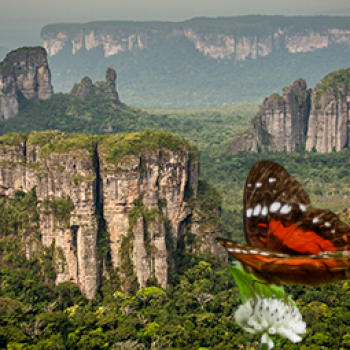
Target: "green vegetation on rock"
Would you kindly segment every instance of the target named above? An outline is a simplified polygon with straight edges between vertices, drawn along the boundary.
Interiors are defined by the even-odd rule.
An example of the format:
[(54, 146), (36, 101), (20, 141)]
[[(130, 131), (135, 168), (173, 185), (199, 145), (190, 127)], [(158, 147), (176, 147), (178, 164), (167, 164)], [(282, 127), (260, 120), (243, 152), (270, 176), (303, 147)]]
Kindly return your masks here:
[(199, 161), (199, 152), (195, 147), (191, 146), (189, 142), (175, 135), (166, 132), (146, 130), (138, 133), (119, 134), (104, 136), (99, 144), (99, 146), (103, 153), (105, 160), (116, 165), (121, 161), (123, 157), (130, 155), (139, 155), (141, 151), (158, 152), (158, 151), (162, 152), (162, 155), (166, 155), (167, 151), (176, 151), (184, 154), (186, 148), (189, 153), (192, 161)]
[(68, 228), (70, 225), (70, 220), (71, 212), (75, 209), (74, 204), (72, 200), (65, 197), (60, 198), (48, 198), (42, 201), (41, 205), (44, 210), (44, 214), (53, 214), (56, 220), (56, 224), (64, 228)]
[(80, 152), (88, 151), (91, 157), (92, 157), (98, 138), (98, 137), (92, 135), (79, 133), (73, 133), (60, 132), (54, 131), (35, 132), (31, 133), (28, 138), (27, 146), (34, 145), (41, 146), (40, 155), (47, 158), (52, 153), (59, 153), (57, 154)]
[(23, 146), (27, 139), (27, 137), (25, 133), (21, 133), (11, 132), (0, 137), (0, 144), (2, 147), (9, 146)]
[(347, 88), (347, 91), (350, 91), (350, 68), (347, 69), (341, 69), (337, 71), (330, 73), (323, 78), (320, 83), (316, 85), (317, 89), (314, 103), (318, 104), (321, 97), (324, 94), (330, 93), (332, 89), (337, 99), (340, 92), (339, 87), (343, 85)]

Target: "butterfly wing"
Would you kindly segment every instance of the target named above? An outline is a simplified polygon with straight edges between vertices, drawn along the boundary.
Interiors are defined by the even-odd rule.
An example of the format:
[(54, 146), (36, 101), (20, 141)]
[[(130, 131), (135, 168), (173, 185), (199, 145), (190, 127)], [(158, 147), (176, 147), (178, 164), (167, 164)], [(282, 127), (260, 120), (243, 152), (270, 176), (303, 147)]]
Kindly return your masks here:
[(350, 227), (339, 220), (338, 216), (330, 211), (313, 208), (310, 203), (309, 197), (297, 180), (286, 171), (283, 166), (271, 161), (264, 160), (256, 163), (251, 169), (246, 182), (244, 196), (244, 228), (246, 240), (249, 245), (259, 248), (266, 248), (272, 251), (292, 254), (317, 254), (324, 251), (348, 250), (350, 246)]
[(217, 241), (235, 258), (241, 261), (246, 270), (252, 273), (259, 279), (264, 281), (269, 284), (273, 284), (280, 285), (284, 283), (289, 284), (295, 284), (312, 286), (317, 287), (325, 284), (348, 279), (350, 276), (350, 257), (343, 257), (338, 255), (338, 253), (330, 253), (314, 255), (293, 255), (278, 253), (264, 249), (240, 245), (230, 240), (222, 238), (217, 238)]

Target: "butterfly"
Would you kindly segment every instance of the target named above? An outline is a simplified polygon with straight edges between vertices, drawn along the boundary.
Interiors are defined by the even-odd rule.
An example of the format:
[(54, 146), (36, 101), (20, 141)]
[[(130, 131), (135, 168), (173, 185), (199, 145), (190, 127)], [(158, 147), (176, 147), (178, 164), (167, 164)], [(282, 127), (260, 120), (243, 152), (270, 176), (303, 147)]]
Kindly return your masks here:
[(319, 209), (312, 207), (308, 196), (298, 181), (287, 172), (284, 167), (277, 163), (271, 161), (263, 160), (254, 164), (249, 173), (246, 181), (244, 193), (244, 229), (247, 245), (241, 245), (230, 240), (218, 237), (217, 241), (235, 258), (241, 262), (245, 271), (251, 273), (264, 283), (277, 285), (288, 284), (297, 284), (317, 287), (329, 283), (350, 278), (350, 256), (346, 256), (346, 252), (350, 249), (350, 227), (341, 221), (332, 211)]

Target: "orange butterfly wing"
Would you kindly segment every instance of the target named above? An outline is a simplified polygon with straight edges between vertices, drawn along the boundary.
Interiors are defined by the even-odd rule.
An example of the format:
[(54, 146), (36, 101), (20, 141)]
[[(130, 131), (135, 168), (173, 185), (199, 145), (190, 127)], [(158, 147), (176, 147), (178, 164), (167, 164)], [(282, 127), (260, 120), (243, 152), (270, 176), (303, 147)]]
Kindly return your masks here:
[(273, 252), (265, 249), (240, 245), (230, 240), (221, 238), (217, 238), (218, 242), (222, 244), (231, 256), (242, 262), (243, 266), (247, 271), (252, 273), (259, 279), (263, 280), (269, 284), (274, 284), (279, 285), (284, 284), (297, 284), (317, 287), (325, 284), (348, 279), (350, 276), (350, 257), (341, 257), (333, 253), (313, 255), (291, 255)]
[(316, 254), (323, 251), (348, 250), (350, 246), (350, 227), (339, 220), (338, 216), (330, 211), (313, 208), (310, 203), (308, 196), (298, 181), (294, 178), (280, 165), (274, 162), (264, 160), (256, 163), (249, 172), (246, 183), (244, 197), (244, 230), (247, 243), (252, 246), (290, 254)]
[(291, 176), (282, 166), (274, 162), (263, 160), (255, 164), (251, 169), (247, 178), (244, 195), (244, 228), (247, 246), (242, 246), (230, 240), (220, 238), (216, 238), (228, 251), (232, 256), (241, 261), (245, 268), (268, 283), (280, 284), (282, 283), (318, 286), (325, 284), (350, 278), (350, 257), (342, 256), (341, 251), (347, 251), (350, 247), (350, 227), (339, 220), (338, 216), (330, 211), (313, 208), (310, 203), (309, 197), (297, 180)]

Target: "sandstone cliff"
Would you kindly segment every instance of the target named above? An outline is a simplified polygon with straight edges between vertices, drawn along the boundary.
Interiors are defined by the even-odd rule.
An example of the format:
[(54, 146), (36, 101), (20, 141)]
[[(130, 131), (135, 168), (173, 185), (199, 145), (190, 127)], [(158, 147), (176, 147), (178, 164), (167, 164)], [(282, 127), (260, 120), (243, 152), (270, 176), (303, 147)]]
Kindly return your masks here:
[(306, 146), (307, 151), (314, 149), (320, 152), (325, 153), (334, 151), (340, 151), (349, 145), (350, 127), (350, 69), (333, 72), (326, 76), (312, 91), (312, 105), (309, 119)]
[(118, 94), (116, 90), (116, 81), (117, 75), (114, 69), (108, 68), (106, 72), (106, 82), (97, 82), (94, 84), (92, 84), (92, 80), (88, 77), (84, 77), (79, 84), (74, 84), (74, 85), (70, 93), (75, 96), (83, 100), (85, 99), (93, 93), (95, 94), (104, 93), (110, 97), (111, 103), (115, 108), (121, 106), (121, 102), (119, 99)]
[(254, 152), (263, 151), (286, 151), (290, 152), (304, 145), (306, 137), (310, 106), (310, 92), (307, 88), (304, 80), (298, 79), (291, 86), (283, 88), (283, 97), (276, 93), (265, 99), (263, 103), (259, 108), (257, 115), (251, 122), (247, 132), (234, 139), (231, 145), (231, 150), (232, 154), (245, 150)]
[(47, 60), (47, 54), (43, 48), (38, 47), (36, 48), (23, 48), (10, 52), (0, 64), (0, 119), (8, 119), (13, 117), (18, 113), (19, 99), (22, 98), (29, 99), (34, 98), (43, 99), (47, 99), (51, 97), (53, 90), (51, 83), (51, 75)]
[(152, 44), (173, 38), (177, 39), (184, 38), (192, 42), (198, 51), (215, 59), (233, 59), (238, 61), (250, 58), (254, 59), (266, 56), (278, 50), (287, 50), (292, 53), (313, 51), (334, 44), (350, 45), (350, 27), (345, 18), (335, 21), (327, 17), (295, 17), (273, 16), (240, 16), (242, 17), (210, 18), (196, 18), (182, 22), (127, 22), (123, 21), (107, 22), (97, 22), (81, 24), (55, 24), (44, 27), (41, 32), (44, 47), (50, 56), (56, 55), (66, 46), (70, 47), (73, 55), (84, 48), (88, 51), (99, 46), (103, 47), (104, 56), (108, 57), (123, 52), (136, 52), (149, 48)]
[(301, 146), (308, 151), (315, 150), (322, 153), (326, 153), (334, 151), (339, 151), (349, 146), (350, 130), (350, 69), (343, 69), (331, 73), (324, 77), (321, 82), (313, 90), (307, 89), (305, 81), (299, 79), (291, 86), (283, 89), (283, 98), (276, 93), (265, 99), (256, 116), (251, 122), (247, 131), (232, 141), (230, 153), (235, 154), (240, 151), (250, 151), (254, 152), (265, 151), (285, 151), (290, 152)]
[[(208, 250), (224, 257), (228, 256), (214, 241), (214, 236), (222, 234), (218, 196), (209, 194), (214, 191), (204, 186), (198, 188), (199, 166), (199, 152), (184, 140), (168, 133), (147, 131), (139, 133), (98, 136), (63, 133), (58, 131), (32, 132), (29, 136), (13, 133), (0, 137), (0, 195), (12, 198), (16, 190), (27, 192), (34, 188), (39, 203), (40, 229), (40, 241), (32, 233), (25, 237), (24, 242), (28, 258), (43, 246), (55, 245), (54, 259), (56, 268), (56, 283), (73, 280), (88, 298), (93, 298), (103, 278), (109, 278), (109, 271), (114, 268), (122, 280), (121, 288), (126, 292), (147, 286), (148, 281), (154, 277), (163, 288), (169, 285), (171, 273), (176, 268), (173, 257), (179, 241), (198, 237), (187, 244), (189, 250), (198, 251)], [(205, 203), (206, 194), (211, 196), (211, 207)], [(106, 268), (108, 260), (111, 267)]]

